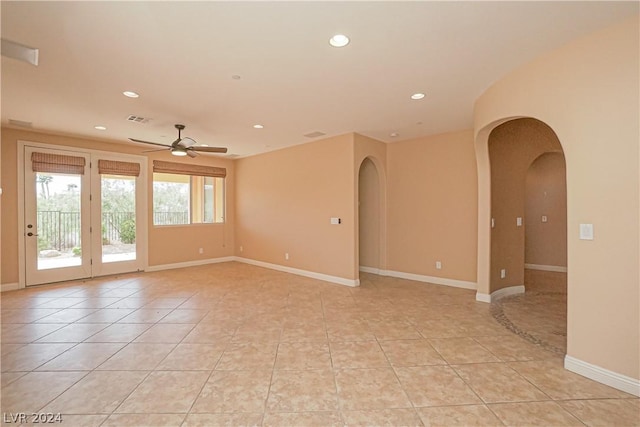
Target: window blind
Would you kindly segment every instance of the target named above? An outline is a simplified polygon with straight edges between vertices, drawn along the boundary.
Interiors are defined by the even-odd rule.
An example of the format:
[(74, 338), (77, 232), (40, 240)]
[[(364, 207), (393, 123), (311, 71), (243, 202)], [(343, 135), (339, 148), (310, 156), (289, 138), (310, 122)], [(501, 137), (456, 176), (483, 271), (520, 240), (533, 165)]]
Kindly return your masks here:
[(98, 174), (108, 174), (126, 176), (133, 176), (138, 177), (140, 174), (140, 164), (136, 163), (108, 160), (98, 160)]
[(40, 152), (33, 152), (31, 158), (33, 171), (36, 172), (63, 173), (84, 175), (85, 163), (85, 157), (80, 157), (57, 154), (53, 154)]
[(166, 161), (154, 160), (153, 165), (153, 172), (160, 173), (167, 173), (197, 176), (220, 177), (222, 178), (226, 177), (226, 168), (215, 167), (171, 162)]

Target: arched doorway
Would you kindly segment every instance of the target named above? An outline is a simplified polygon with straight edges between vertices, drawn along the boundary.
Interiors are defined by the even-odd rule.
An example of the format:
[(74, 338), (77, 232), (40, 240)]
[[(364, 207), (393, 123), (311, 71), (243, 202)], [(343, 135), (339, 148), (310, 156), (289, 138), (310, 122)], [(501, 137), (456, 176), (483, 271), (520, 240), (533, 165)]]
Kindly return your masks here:
[(489, 277), (490, 301), (498, 306), (493, 310), (509, 329), (534, 342), (564, 354), (566, 350), (567, 243), (566, 170), (564, 156), (561, 145), (554, 131), (547, 124), (532, 118), (520, 118), (503, 123), (493, 129), (488, 138), (488, 152), (490, 167), (490, 262)]
[(559, 272), (567, 272), (567, 212), (566, 167), (564, 154), (560, 152), (546, 152), (534, 160), (526, 172), (525, 185), (525, 269), (530, 270)]
[(380, 270), (381, 237), (380, 234), (381, 223), (380, 206), (381, 201), (380, 186), (380, 177), (376, 166), (372, 160), (368, 157), (363, 160), (360, 166), (358, 177), (358, 217), (359, 251), (359, 261), (360, 271), (368, 272), (378, 274)]

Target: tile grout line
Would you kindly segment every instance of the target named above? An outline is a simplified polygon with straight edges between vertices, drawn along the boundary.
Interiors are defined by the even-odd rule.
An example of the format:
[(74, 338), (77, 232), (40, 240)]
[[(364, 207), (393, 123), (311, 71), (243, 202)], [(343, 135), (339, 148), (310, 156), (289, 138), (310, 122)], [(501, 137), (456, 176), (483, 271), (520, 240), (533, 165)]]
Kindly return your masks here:
[(336, 400), (336, 410), (343, 426), (346, 425), (343, 413), (342, 404), (338, 387), (336, 373), (336, 368), (333, 359), (333, 353), (331, 350), (331, 343), (329, 337), (329, 332), (326, 326), (326, 314), (325, 303), (324, 299), (320, 293), (320, 299), (321, 309), (323, 317), (323, 322), (325, 326), (326, 337), (327, 339), (326, 343), (327, 349), (329, 353), (330, 364), (330, 368), (333, 378)]

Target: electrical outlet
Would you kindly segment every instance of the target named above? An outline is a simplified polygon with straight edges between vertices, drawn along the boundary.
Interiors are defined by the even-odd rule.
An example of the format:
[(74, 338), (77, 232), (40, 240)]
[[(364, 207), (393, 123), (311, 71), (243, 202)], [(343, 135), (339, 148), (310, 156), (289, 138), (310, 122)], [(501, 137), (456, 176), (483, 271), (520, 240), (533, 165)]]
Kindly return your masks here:
[(544, 223), (548, 222), (548, 217), (546, 215), (542, 215), (541, 219), (542, 223)]
[(289, 260), (289, 253), (285, 253), (285, 260)]
[(500, 275), (501, 279), (507, 278), (506, 277), (506, 269), (501, 269)]
[(199, 248), (199, 254), (203, 254), (204, 253), (204, 249), (203, 248)]
[(442, 265), (441, 261), (436, 261), (435, 265), (438, 270), (442, 269)]
[(516, 225), (519, 227), (523, 225), (523, 218), (521, 217), (517, 217), (516, 221)]

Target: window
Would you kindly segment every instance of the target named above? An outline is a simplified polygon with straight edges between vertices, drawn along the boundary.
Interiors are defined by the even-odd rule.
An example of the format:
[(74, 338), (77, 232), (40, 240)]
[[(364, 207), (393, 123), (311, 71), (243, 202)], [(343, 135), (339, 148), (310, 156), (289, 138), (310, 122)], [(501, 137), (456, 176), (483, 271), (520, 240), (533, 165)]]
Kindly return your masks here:
[(205, 223), (224, 223), (224, 178), (226, 171), (221, 168), (212, 168), (201, 166), (193, 166), (169, 162), (154, 161), (153, 188), (154, 225), (179, 225)]

